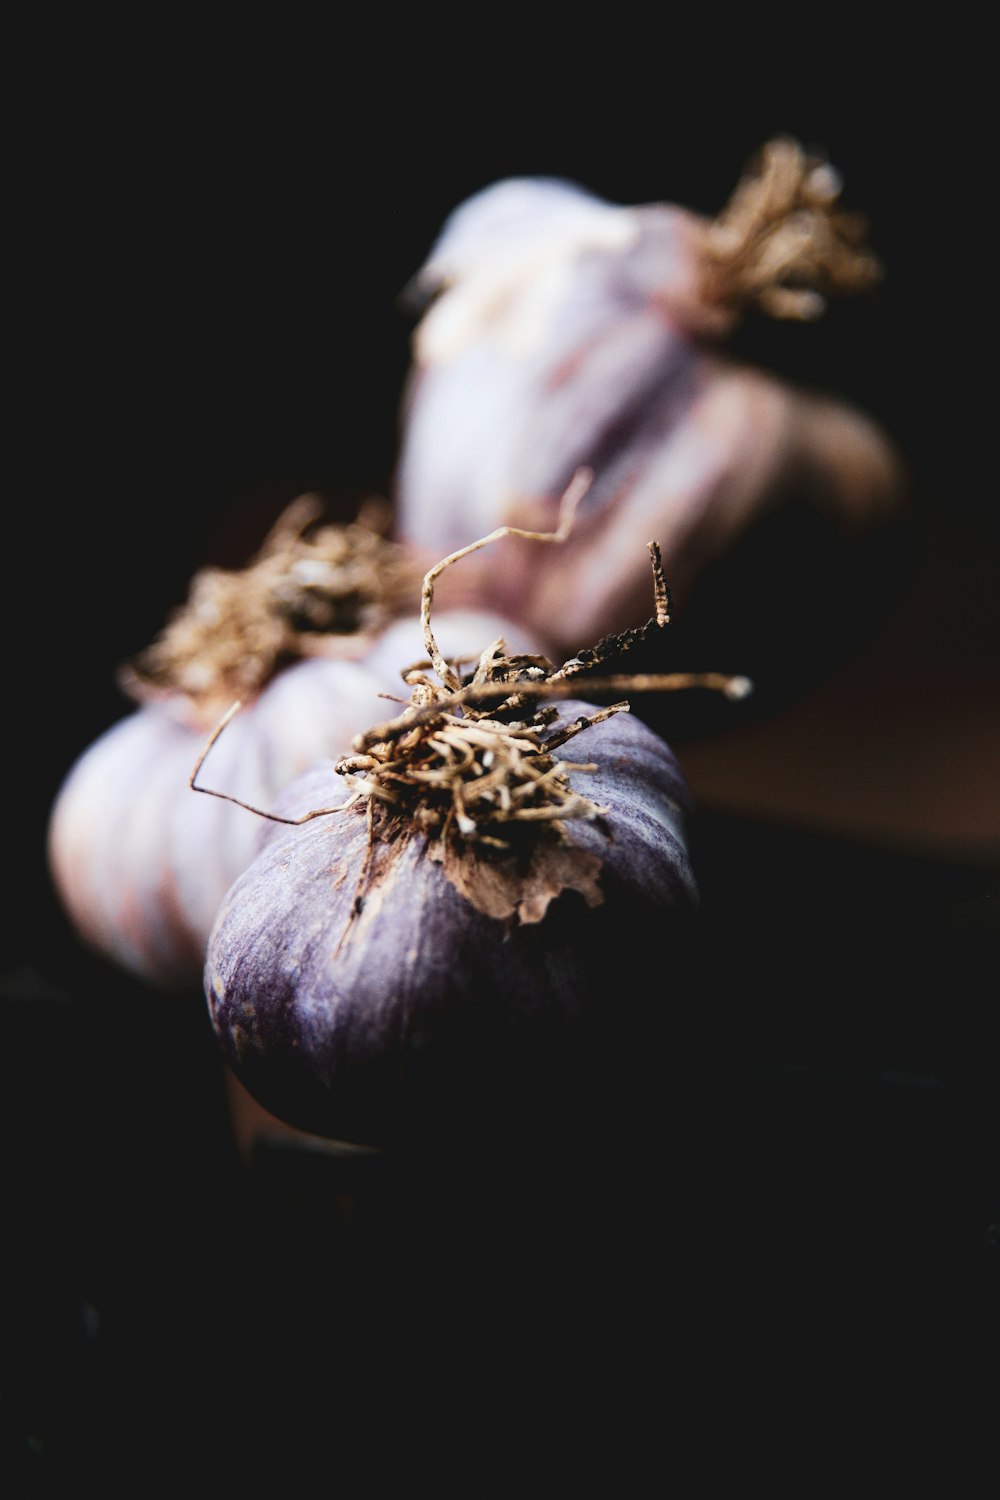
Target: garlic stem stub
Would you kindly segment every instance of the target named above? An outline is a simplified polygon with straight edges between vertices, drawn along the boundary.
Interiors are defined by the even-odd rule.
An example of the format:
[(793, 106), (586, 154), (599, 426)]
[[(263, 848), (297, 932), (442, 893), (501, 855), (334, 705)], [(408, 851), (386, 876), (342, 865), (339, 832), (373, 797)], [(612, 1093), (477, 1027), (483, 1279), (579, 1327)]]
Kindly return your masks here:
[(201, 730), (209, 728), (233, 699), (252, 700), (289, 664), (316, 656), (357, 660), (390, 623), (409, 613), (418, 597), (422, 569), (411, 549), (387, 539), (388, 507), (371, 496), (352, 523), (320, 524), (324, 502), (316, 495), (304, 494), (284, 508), (253, 560), (236, 571), (209, 566), (194, 574), (185, 603), (174, 612), (156, 641), (119, 671), (122, 690), (137, 703), (166, 702), (174, 713)]

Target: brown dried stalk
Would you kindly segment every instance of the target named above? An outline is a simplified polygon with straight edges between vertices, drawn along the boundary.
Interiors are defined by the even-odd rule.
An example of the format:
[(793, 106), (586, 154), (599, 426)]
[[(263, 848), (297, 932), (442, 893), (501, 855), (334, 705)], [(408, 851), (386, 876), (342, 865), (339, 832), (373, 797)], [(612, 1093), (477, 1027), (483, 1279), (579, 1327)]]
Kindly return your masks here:
[(186, 604), (176, 611), (157, 640), (119, 673), (122, 688), (137, 702), (166, 697), (186, 699), (196, 717), (209, 723), (228, 702), (252, 700), (281, 667), (303, 657), (348, 649), (356, 655), (390, 619), (411, 608), (419, 596), (420, 572), (406, 550), (381, 534), (389, 512), (374, 501), (362, 506), (354, 522), (316, 527), (323, 503), (316, 495), (302, 495), (282, 512), (254, 559), (240, 571), (208, 567), (194, 575)]
[(865, 216), (837, 209), (841, 185), (837, 173), (822, 157), (806, 153), (795, 140), (782, 135), (767, 143), (749, 167), (726, 206), (708, 228), (703, 290), (706, 301), (729, 309), (734, 318), (747, 306), (755, 305), (775, 318), (812, 320), (822, 313), (829, 295), (857, 293), (871, 289), (882, 277), (881, 263), (864, 243), (868, 227)]

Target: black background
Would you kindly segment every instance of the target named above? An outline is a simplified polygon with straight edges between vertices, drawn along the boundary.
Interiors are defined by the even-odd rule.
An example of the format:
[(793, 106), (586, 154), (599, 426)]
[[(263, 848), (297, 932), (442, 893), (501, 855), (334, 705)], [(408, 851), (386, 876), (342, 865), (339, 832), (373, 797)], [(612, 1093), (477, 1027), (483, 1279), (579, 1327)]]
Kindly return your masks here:
[[(854, 1380), (948, 1343), (927, 1369), (979, 1370), (997, 1278), (996, 870), (987, 856), (866, 847), (705, 807), (697, 839), (715, 934), (704, 989), (720, 1018), (717, 1059), (702, 1052), (679, 1095), (679, 1156), (640, 1176), (617, 1158), (581, 1175), (558, 1233), (551, 1209), (490, 1179), (469, 1191), (490, 1229), (471, 1233), (453, 1187), (421, 1201), (362, 1185), (382, 1207), (359, 1250), (331, 1205), (351, 1199), (355, 1164), (262, 1158), (245, 1172), (232, 1151), (207, 1023), (197, 1004), (173, 1010), (78, 948), (47, 883), (43, 842), (50, 803), (73, 758), (124, 711), (113, 669), (152, 639), (202, 563), (241, 564), (286, 499), (315, 488), (348, 513), (364, 493), (389, 491), (412, 321), (398, 299), (449, 210), (472, 191), (510, 173), (560, 174), (622, 204), (667, 199), (711, 214), (723, 204), (749, 154), (779, 130), (826, 150), (845, 178), (844, 204), (865, 210), (887, 275), (876, 297), (803, 328), (754, 325), (740, 333), (740, 353), (864, 405), (895, 437), (913, 473), (918, 568), (940, 581), (939, 650), (997, 666), (997, 557), (989, 132), (977, 70), (960, 41), (927, 37), (874, 44), (860, 22), (803, 36), (704, 25), (657, 41), (604, 17), (595, 33), (569, 38), (496, 17), (472, 34), (437, 35), (428, 16), (325, 32), (64, 26), (14, 48), (17, 108), (8, 136), (8, 442), (4, 608), (12, 689), (6, 721), (5, 821), (11, 877), (5, 943), (4, 1168), (17, 1270), (8, 1284), (5, 1414), (12, 1463), (78, 1473), (205, 1451), (223, 1466), (270, 1455), (294, 1467), (304, 1427), (348, 1464), (362, 1417), (411, 1410), (440, 1349), (453, 1368), (411, 1454), (451, 1452), (438, 1426), (459, 1411), (487, 1453), (559, 1430), (571, 1460), (584, 1440), (565, 1412), (617, 1411), (615, 1433), (667, 1439), (680, 1388), (689, 1432), (787, 1393), (758, 1374), (766, 1349), (818, 1381), (848, 1367)], [(522, 1362), (519, 1393), (495, 1376), (513, 1354)], [(430, 1273), (454, 1253), (458, 1282)]]

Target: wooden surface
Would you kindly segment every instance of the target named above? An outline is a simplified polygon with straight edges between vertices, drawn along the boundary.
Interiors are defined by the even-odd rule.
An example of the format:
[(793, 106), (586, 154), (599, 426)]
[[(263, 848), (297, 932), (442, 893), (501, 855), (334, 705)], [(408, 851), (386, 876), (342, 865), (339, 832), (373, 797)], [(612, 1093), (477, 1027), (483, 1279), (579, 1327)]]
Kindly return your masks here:
[(684, 766), (702, 805), (870, 844), (984, 863), (1000, 859), (1000, 666), (997, 577), (990, 555), (959, 561), (943, 552), (938, 561), (925, 555), (877, 633), (824, 680), (778, 712), (748, 726), (683, 743)]

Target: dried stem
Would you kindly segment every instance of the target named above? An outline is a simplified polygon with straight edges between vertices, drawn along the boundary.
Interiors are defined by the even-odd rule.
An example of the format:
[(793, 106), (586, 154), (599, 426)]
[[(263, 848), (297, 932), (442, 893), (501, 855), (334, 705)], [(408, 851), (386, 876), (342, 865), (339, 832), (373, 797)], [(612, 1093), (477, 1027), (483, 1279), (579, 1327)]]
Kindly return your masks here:
[(780, 319), (814, 319), (822, 313), (829, 295), (858, 293), (871, 289), (882, 277), (881, 263), (864, 243), (868, 228), (865, 216), (837, 209), (841, 186), (838, 174), (824, 158), (806, 153), (795, 140), (781, 135), (765, 145), (742, 178), (727, 205), (708, 229), (703, 287), (705, 302), (729, 309), (733, 317), (752, 304)]
[(446, 557), (430, 569), (424, 577), (421, 602), (421, 622), (424, 642), (434, 670), (446, 687), (456, 691), (460, 686), (460, 678), (440, 652), (430, 624), (435, 581), (446, 569), (463, 558), (493, 542), (508, 537), (518, 537), (543, 543), (560, 543), (565, 541), (571, 532), (577, 507), (592, 483), (593, 475), (589, 469), (582, 467), (577, 470), (561, 498), (556, 531), (545, 533), (526, 530), (511, 526), (503, 526)]
[(374, 502), (364, 505), (354, 523), (313, 528), (323, 508), (319, 497), (307, 493), (293, 501), (278, 518), (255, 558), (244, 569), (231, 571), (213, 567), (200, 570), (192, 580), (186, 604), (175, 612), (158, 639), (119, 673), (122, 688), (138, 703), (158, 698), (185, 700), (192, 720), (210, 723), (227, 701), (253, 699), (277, 671), (290, 662), (311, 655), (359, 651), (391, 618), (412, 608), (419, 594), (419, 571), (407, 548), (387, 540), (376, 528), (379, 517)]
[[(752, 684), (746, 676), (708, 672), (698, 673), (675, 672), (668, 674), (617, 674), (587, 678), (585, 688), (590, 695), (623, 691), (644, 693), (696, 689), (722, 692), (729, 700), (738, 701), (752, 692)], [(431, 721), (435, 716), (461, 707), (494, 702), (512, 697), (510, 682), (482, 682), (468, 685), (432, 702), (407, 709), (403, 715), (375, 726), (354, 738), (352, 748), (361, 754), (377, 743), (387, 743), (414, 727)], [(571, 678), (554, 675), (537, 681), (517, 680), (516, 695), (518, 699), (560, 699), (578, 696), (582, 685)], [(628, 709), (629, 704), (616, 705), (616, 710)]]
[(258, 808), (228, 793), (196, 785), (196, 779), (210, 751), (223, 731), (243, 705), (236, 700), (212, 731), (199, 755), (188, 781), (189, 789), (230, 802), (268, 820), (291, 825), (299, 825), (311, 820), (340, 810), (356, 799), (351, 797), (341, 806), (312, 810), (300, 818), (290, 819)]

